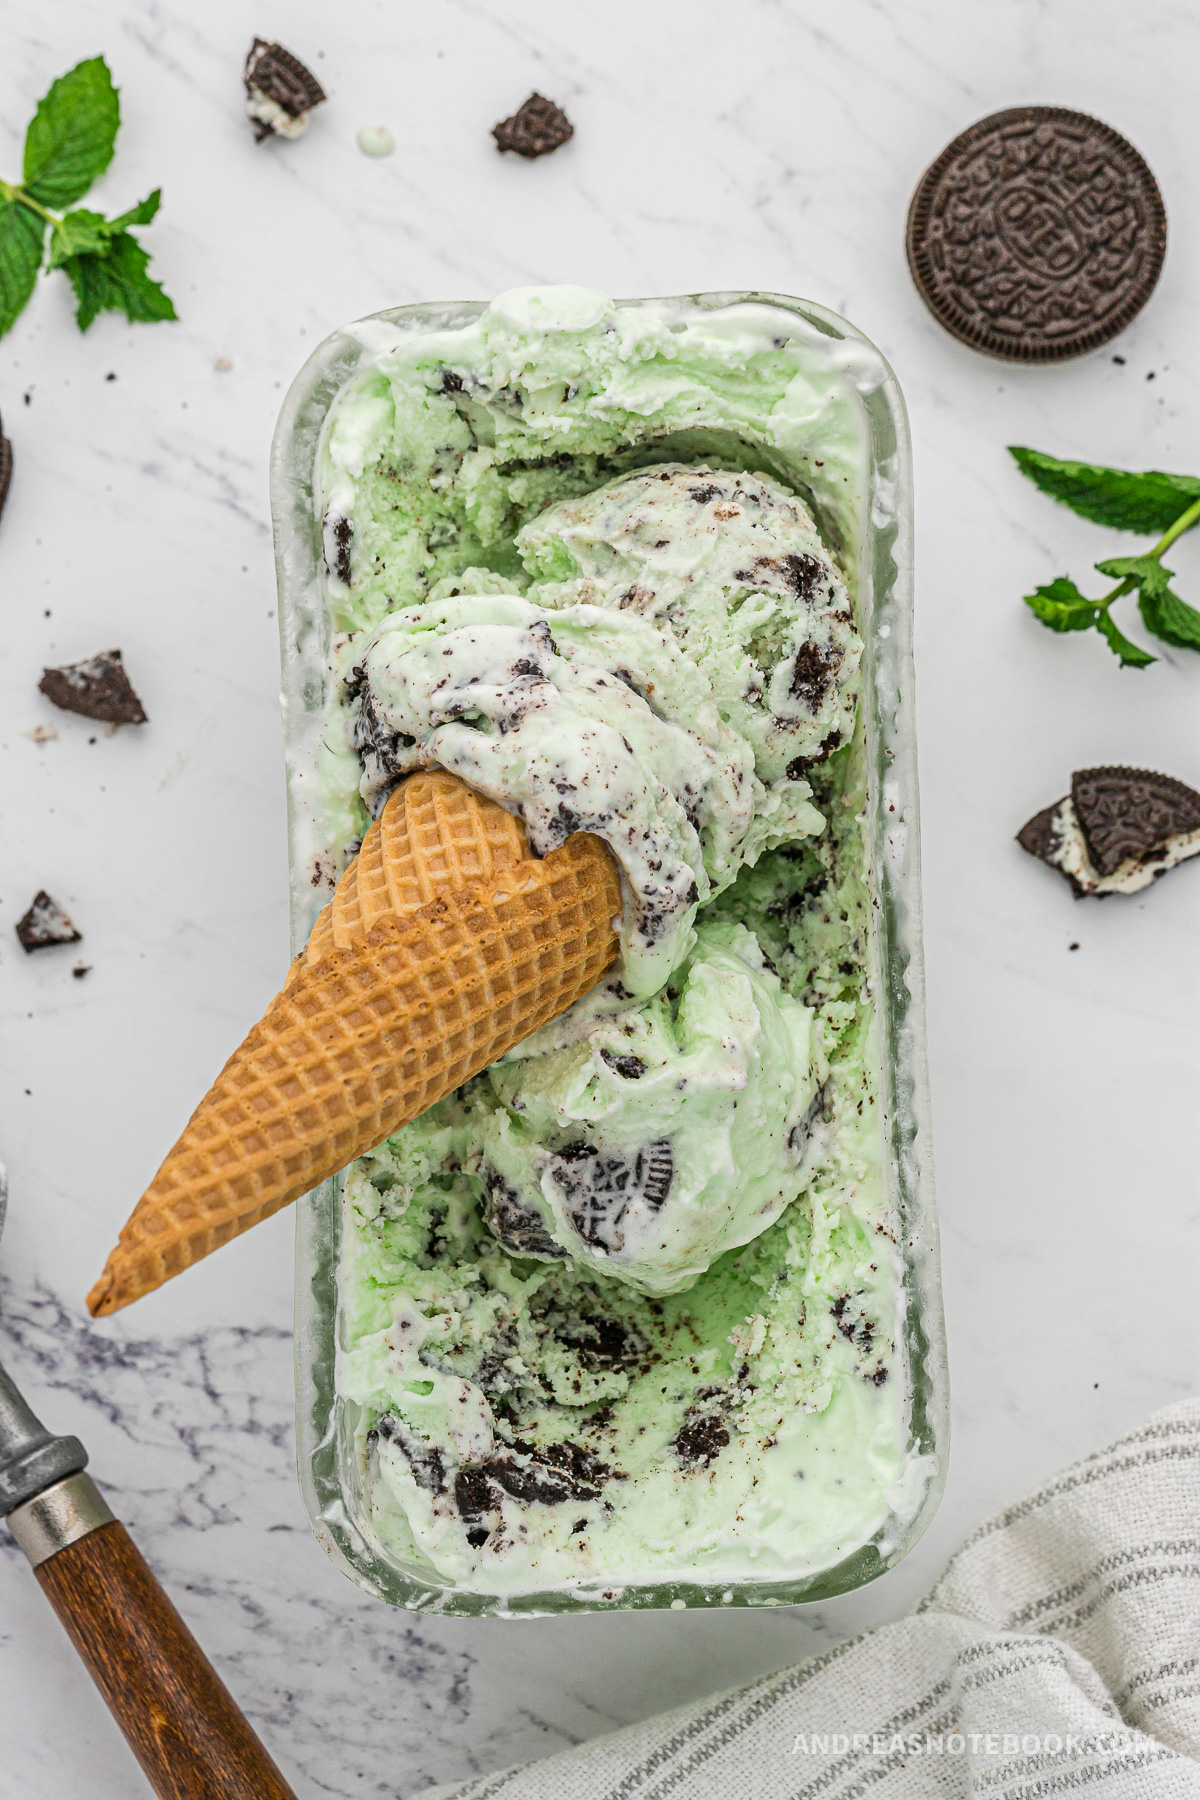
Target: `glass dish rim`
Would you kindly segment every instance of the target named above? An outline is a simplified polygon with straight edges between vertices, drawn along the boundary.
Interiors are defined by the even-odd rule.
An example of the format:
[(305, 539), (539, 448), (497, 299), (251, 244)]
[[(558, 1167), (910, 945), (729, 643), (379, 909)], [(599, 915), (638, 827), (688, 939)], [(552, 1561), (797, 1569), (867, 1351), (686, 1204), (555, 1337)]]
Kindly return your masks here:
[[(868, 388), (857, 381), (868, 426), (868, 481), (860, 524), (859, 603), (870, 622), (863, 668), (871, 803), (865, 823), (876, 922), (877, 996), (883, 1029), (880, 1067), (891, 1152), (884, 1171), (904, 1229), (905, 1342), (911, 1390), (909, 1436), (928, 1460), (929, 1476), (921, 1504), (890, 1541), (884, 1527), (843, 1561), (805, 1577), (728, 1583), (668, 1577), (646, 1586), (572, 1588), (504, 1598), (430, 1586), (404, 1570), (368, 1539), (345, 1505), (334, 1405), (337, 1317), (336, 1271), (341, 1210), (341, 1178), (325, 1183), (297, 1206), (295, 1333), (298, 1471), (309, 1520), (322, 1547), (360, 1588), (397, 1606), (451, 1616), (512, 1616), (678, 1606), (794, 1604), (822, 1600), (873, 1581), (907, 1554), (934, 1516), (944, 1486), (948, 1443), (948, 1380), (940, 1288), (925, 1025), (912, 641), (912, 480), (907, 416), (899, 385), (883, 354), (850, 321), (812, 301), (759, 290), (728, 290), (617, 301), (619, 307), (660, 304), (714, 311), (744, 303), (773, 306), (805, 320), (825, 337), (854, 344), (879, 375)], [(320, 901), (296, 879), (306, 824), (303, 792), (324, 711), (328, 633), (322, 522), (316, 502), (317, 459), (331, 408), (370, 350), (370, 326), (381, 324), (441, 331), (477, 318), (488, 302), (419, 302), (381, 310), (333, 331), (307, 359), (284, 399), (271, 448), (271, 499), (278, 584), (294, 950), (304, 942)]]

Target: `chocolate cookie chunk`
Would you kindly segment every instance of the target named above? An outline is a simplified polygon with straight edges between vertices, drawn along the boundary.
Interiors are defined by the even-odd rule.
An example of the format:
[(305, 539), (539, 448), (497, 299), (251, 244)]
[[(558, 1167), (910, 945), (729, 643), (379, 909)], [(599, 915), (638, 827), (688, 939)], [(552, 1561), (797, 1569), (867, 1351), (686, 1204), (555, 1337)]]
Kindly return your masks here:
[(684, 1467), (704, 1466), (716, 1460), (720, 1453), (731, 1441), (728, 1424), (719, 1413), (702, 1411), (695, 1414), (689, 1412), (674, 1440), (674, 1447)]
[(547, 1161), (547, 1171), (565, 1197), (572, 1222), (584, 1242), (606, 1253), (619, 1253), (624, 1247), (629, 1216), (657, 1210), (667, 1198), (674, 1178), (674, 1159), (671, 1138), (657, 1139), (635, 1150), (603, 1149), (582, 1141), (564, 1146)]
[(83, 940), (81, 935), (64, 909), (44, 890), (39, 890), (32, 903), (14, 929), (26, 953), (58, 944), (76, 943)]
[(486, 1196), (483, 1212), (485, 1223), (502, 1247), (513, 1256), (562, 1260), (567, 1254), (551, 1237), (540, 1214), (524, 1201), (516, 1189), (494, 1170), (485, 1170)]
[(909, 209), (906, 246), (911, 273), (926, 304), (947, 330), (964, 342), (998, 357), (1029, 362), (1058, 361), (1082, 354), (1110, 340), (1133, 320), (1156, 286), (1166, 251), (1166, 216), (1156, 181), (1141, 155), (1112, 128), (1084, 114), (1054, 107), (1018, 107), (984, 118), (954, 140), (921, 178)]
[(3, 435), (2, 419), (0, 421), (0, 514), (2, 514), (7, 497), (11, 480), (13, 464), (12, 446), (10, 440)]
[(147, 715), (124, 670), (121, 650), (115, 649), (71, 665), (45, 669), (38, 685), (41, 692), (59, 708), (110, 724), (140, 724), (148, 722)]
[(258, 143), (274, 135), (295, 139), (306, 130), (311, 109), (325, 101), (326, 95), (316, 79), (302, 62), (279, 44), (256, 37), (247, 56), (244, 75), (247, 97), (246, 108)]
[(515, 114), (494, 126), (492, 134), (501, 152), (510, 151), (529, 160), (552, 153), (573, 136), (574, 128), (563, 110), (553, 102), (534, 91)]
[(1200, 794), (1179, 781), (1157, 773), (1121, 767), (1100, 767), (1074, 773), (1070, 794), (1032, 817), (1016, 836), (1022, 847), (1064, 876), (1077, 896), (1138, 892), (1183, 860), (1200, 854)]

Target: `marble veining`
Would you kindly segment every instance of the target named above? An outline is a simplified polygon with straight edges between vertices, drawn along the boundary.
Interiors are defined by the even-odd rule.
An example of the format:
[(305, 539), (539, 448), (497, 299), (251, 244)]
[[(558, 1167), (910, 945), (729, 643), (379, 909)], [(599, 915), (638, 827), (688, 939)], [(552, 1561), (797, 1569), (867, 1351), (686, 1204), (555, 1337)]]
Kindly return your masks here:
[[(0, 174), (17, 171), (25, 119), (53, 76), (102, 49), (122, 90), (123, 132), (94, 202), (115, 213), (161, 183), (164, 209), (146, 237), (180, 323), (134, 328), (107, 314), (80, 338), (61, 276), (49, 277), (0, 349), (0, 407), (17, 466), (0, 536), (5, 652), (0, 661), (0, 1150), (12, 1173), (10, 1219), (0, 1251), (0, 1350), (49, 1422), (84, 1438), (96, 1473), (303, 1799), (398, 1795), (565, 1746), (657, 1709), (785, 1664), (911, 1605), (983, 1514), (1195, 1386), (1196, 1182), (1198, 871), (1187, 866), (1134, 899), (1081, 904), (1011, 842), (1020, 823), (1066, 788), (1071, 768), (1125, 760), (1200, 784), (1200, 658), (1166, 648), (1145, 675), (1120, 670), (1096, 637), (1053, 638), (1019, 604), (1031, 585), (1141, 546), (1053, 507), (1015, 474), (1004, 445), (1200, 474), (1200, 363), (1193, 324), (1200, 232), (1200, 120), (1193, 94), (1200, 16), (1182, 0), (1151, 0), (1138, 11), (1136, 56), (1119, 0), (1012, 0), (993, 8), (936, 0), (611, 1), (602, 12), (540, 0), (348, 0), (342, 5), (124, 0), (106, 10), (61, 0), (8, 19), (0, 78)], [(869, 1590), (817, 1609), (472, 1622), (399, 1615), (360, 1594), (320, 1555), (303, 1514), (292, 1462), (291, 1219), (280, 1215), (132, 1311), (93, 1326), (82, 1306), (115, 1232), (209, 1080), (282, 980), (287, 958), (284, 820), (267, 457), (279, 401), (307, 355), (333, 327), (378, 307), (569, 279), (632, 295), (753, 286), (808, 296), (850, 315), (894, 364), (912, 414), (917, 482), (917, 639), (931, 1057), (954, 1413), (951, 1477), (940, 1515), (906, 1564)], [(1170, 248), (1157, 295), (1120, 340), (1060, 369), (1010, 369), (949, 340), (915, 296), (903, 260), (904, 210), (919, 175), (953, 135), (987, 112), (1033, 100), (1084, 108), (1117, 127), (1147, 156), (1167, 200)], [(120, 1800), (141, 1788), (129, 1756), (7, 1535), (0, 1533), (0, 1800)], [(298, 143), (255, 145), (242, 109), (241, 65), (252, 34), (278, 37), (312, 66), (330, 96)], [(40, 668), (119, 645), (151, 721), (108, 737), (38, 695)], [(535, 164), (498, 156), (488, 133), (536, 87), (564, 105), (577, 130), (564, 150)], [(68, 906), (83, 944), (24, 957), (11, 929), (41, 885)], [(1200, 603), (1200, 537), (1171, 551), (1181, 593)], [(368, 122), (394, 133), (392, 157), (363, 157), (354, 136)]]

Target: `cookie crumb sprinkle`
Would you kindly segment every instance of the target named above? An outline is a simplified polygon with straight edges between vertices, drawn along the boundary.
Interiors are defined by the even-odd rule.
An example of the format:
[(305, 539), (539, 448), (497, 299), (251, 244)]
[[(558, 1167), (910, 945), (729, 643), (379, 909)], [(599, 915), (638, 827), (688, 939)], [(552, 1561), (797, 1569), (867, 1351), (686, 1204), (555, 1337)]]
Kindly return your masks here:
[(574, 135), (574, 128), (564, 111), (554, 102), (534, 91), (516, 113), (493, 128), (492, 134), (500, 151), (513, 153), (530, 160), (555, 152)]

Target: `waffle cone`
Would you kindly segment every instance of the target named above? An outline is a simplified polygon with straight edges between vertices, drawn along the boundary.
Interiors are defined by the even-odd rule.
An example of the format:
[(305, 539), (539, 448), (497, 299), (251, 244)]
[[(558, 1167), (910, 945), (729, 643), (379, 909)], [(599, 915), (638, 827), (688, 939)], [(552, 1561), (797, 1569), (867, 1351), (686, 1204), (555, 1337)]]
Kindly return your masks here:
[(317, 920), (281, 991), (218, 1076), (126, 1224), (87, 1303), (94, 1317), (121, 1309), (320, 1183), (478, 1073), (589, 990), (615, 958), (621, 897), (616, 865), (600, 840), (579, 834), (544, 859), (534, 857), (519, 821), (447, 773), (413, 775), (396, 790)]

